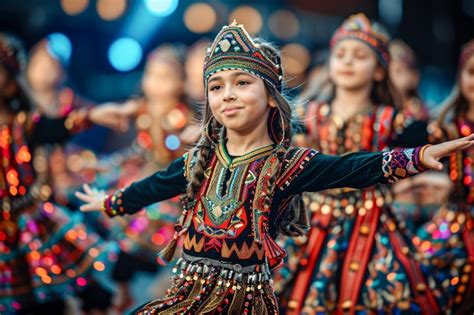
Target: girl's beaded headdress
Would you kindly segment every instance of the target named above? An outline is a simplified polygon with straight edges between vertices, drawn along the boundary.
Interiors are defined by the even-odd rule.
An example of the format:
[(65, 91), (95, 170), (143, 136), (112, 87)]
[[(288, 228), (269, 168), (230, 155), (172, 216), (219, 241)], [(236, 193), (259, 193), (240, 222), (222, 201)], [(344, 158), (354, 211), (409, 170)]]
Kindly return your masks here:
[(339, 42), (346, 39), (357, 39), (367, 44), (376, 54), (379, 60), (384, 67), (387, 67), (389, 63), (390, 57), (388, 50), (389, 36), (385, 29), (379, 23), (371, 23), (369, 19), (363, 13), (359, 13), (350, 17), (343, 22), (343, 23), (335, 32), (332, 37), (330, 43), (330, 47), (332, 48)]
[(276, 56), (273, 60), (263, 52), (250, 36), (243, 26), (238, 24), (235, 21), (229, 25), (224, 26), (215, 39), (208, 51), (204, 64), (204, 83), (206, 88), (210, 76), (220, 71), (229, 70), (242, 70), (250, 73), (264, 80), (279, 91), (282, 91), (282, 81), (283, 75), (280, 58)]

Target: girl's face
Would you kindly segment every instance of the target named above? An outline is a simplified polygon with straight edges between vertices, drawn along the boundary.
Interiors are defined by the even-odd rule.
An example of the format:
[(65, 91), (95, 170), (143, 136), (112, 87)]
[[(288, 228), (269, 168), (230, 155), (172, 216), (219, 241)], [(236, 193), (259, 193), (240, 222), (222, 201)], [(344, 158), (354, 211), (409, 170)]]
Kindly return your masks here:
[(142, 81), (142, 89), (145, 95), (149, 99), (154, 99), (154, 100), (166, 97), (180, 97), (183, 92), (183, 83), (182, 78), (178, 71), (171, 66), (171, 64), (161, 60), (152, 60), (147, 63)]
[(395, 86), (396, 89), (403, 95), (409, 94), (409, 92), (418, 88), (420, 77), (418, 71), (414, 70), (409, 67), (404, 63), (398, 60), (394, 60), (390, 62), (389, 69), (389, 75), (391, 80)]
[(256, 127), (267, 123), (268, 116), (270, 107), (276, 107), (274, 102), (267, 93), (263, 80), (247, 72), (240, 70), (226, 70), (214, 74), (209, 78), (207, 90), (208, 96), (208, 103), (213, 114), (217, 121), (228, 129), (242, 133), (253, 131)]
[(474, 56), (471, 56), (465, 63), (461, 71), (460, 76), (460, 87), (462, 95), (465, 97), (470, 104), (474, 104)]
[(338, 87), (353, 90), (357, 90), (365, 87), (370, 84), (375, 80), (380, 81), (385, 77), (385, 70), (380, 66), (375, 54), (367, 44), (355, 39), (346, 39), (339, 42), (331, 51), (329, 62), (329, 75), (334, 84)]
[(64, 75), (64, 71), (59, 61), (52, 57), (49, 53), (42, 49), (40, 49), (31, 56), (27, 67), (26, 76), (29, 84), (34, 91), (42, 91), (54, 89), (58, 88), (60, 85)]

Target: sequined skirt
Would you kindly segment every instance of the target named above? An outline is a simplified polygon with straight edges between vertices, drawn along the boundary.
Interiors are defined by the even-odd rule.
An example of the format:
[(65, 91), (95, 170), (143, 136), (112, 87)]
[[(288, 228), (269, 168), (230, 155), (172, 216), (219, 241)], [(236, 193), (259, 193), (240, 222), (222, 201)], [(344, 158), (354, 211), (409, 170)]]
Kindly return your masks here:
[(96, 234), (90, 232), (82, 222), (82, 217), (81, 213), (72, 214), (65, 209), (49, 202), (35, 203), (24, 209), (13, 214), (11, 220), (1, 220), (0, 225), (0, 313), (7, 314), (15, 312), (34, 303), (43, 303), (48, 301), (62, 298), (65, 294), (72, 294), (76, 289), (87, 285), (90, 272), (95, 269), (102, 272), (106, 267), (108, 259), (104, 257), (106, 245)]
[(474, 206), (450, 204), (440, 208), (431, 221), (427, 223), (418, 230), (414, 242), (423, 254), (427, 265), (430, 267), (428, 275), (431, 282), (435, 283), (438, 290), (443, 293), (438, 295), (438, 302), (446, 314), (474, 314)]
[(255, 314), (278, 314), (277, 301), (272, 286), (268, 269), (265, 265), (255, 265), (243, 267), (238, 264), (231, 264), (209, 259), (195, 257), (183, 254), (183, 258), (179, 259), (173, 270), (176, 274), (172, 279), (173, 283), (166, 296), (162, 299), (154, 300), (137, 310), (135, 314)]

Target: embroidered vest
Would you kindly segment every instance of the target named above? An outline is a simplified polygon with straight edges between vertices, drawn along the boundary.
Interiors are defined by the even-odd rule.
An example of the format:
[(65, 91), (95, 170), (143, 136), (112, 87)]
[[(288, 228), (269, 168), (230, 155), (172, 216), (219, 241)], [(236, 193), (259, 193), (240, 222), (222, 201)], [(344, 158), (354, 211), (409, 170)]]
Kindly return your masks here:
[[(273, 239), (277, 236), (275, 221), (287, 208), (292, 196), (279, 203), (273, 202), (270, 208), (265, 205), (265, 197), (268, 193), (273, 197), (275, 193), (266, 191), (274, 167), (278, 167), (278, 159), (273, 153), (274, 149), (273, 145), (261, 148), (242, 156), (231, 159), (225, 149), (224, 144), (220, 146), (212, 156), (194, 206), (188, 212), (184, 212), (181, 221), (182, 228), (180, 235), (184, 236), (183, 250), (185, 254), (229, 262), (237, 262), (243, 266), (267, 263), (272, 268), (278, 266), (286, 253)], [(275, 191), (283, 191), (317, 152), (309, 149), (292, 148), (287, 151), (285, 159), (278, 173), (280, 174), (275, 186)], [(196, 156), (189, 154), (185, 162), (185, 176), (190, 180)]]

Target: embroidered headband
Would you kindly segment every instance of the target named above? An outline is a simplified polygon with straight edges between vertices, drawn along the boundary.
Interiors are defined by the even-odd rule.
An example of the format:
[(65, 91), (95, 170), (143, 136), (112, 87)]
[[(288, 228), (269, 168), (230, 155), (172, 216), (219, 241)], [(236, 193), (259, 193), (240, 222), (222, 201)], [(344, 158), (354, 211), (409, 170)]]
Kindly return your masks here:
[(386, 68), (388, 65), (390, 58), (388, 50), (389, 35), (379, 23), (371, 23), (369, 19), (362, 13), (351, 16), (343, 22), (343, 24), (336, 30), (331, 39), (330, 46), (332, 48), (341, 41), (347, 39), (356, 39), (366, 43), (369, 47), (373, 49), (382, 65)]
[(459, 61), (459, 69), (462, 69), (467, 61), (474, 55), (474, 39), (472, 39), (464, 45), (462, 47), (460, 56)]
[(397, 60), (401, 62), (411, 69), (418, 69), (417, 64), (416, 55), (412, 49), (404, 41), (397, 39), (390, 41), (389, 47), (389, 51), (391, 60)]
[(238, 25), (235, 21), (229, 25), (224, 26), (217, 36), (209, 49), (204, 62), (204, 84), (207, 90), (207, 83), (210, 76), (220, 71), (229, 70), (242, 70), (250, 73), (264, 80), (271, 85), (275, 87), (278, 91), (282, 91), (282, 81), (283, 75), (280, 58), (275, 58), (278, 60), (273, 60), (262, 51), (244, 28), (243, 25)]

